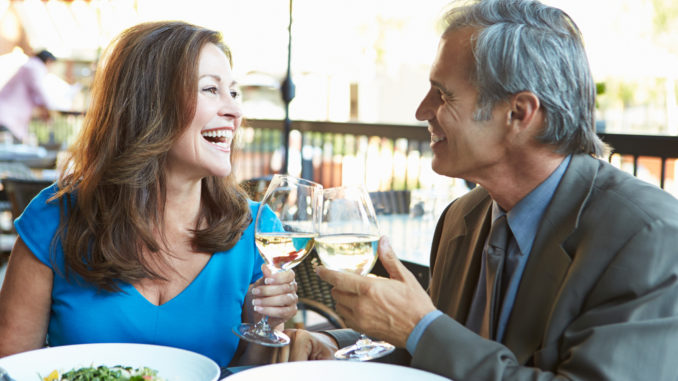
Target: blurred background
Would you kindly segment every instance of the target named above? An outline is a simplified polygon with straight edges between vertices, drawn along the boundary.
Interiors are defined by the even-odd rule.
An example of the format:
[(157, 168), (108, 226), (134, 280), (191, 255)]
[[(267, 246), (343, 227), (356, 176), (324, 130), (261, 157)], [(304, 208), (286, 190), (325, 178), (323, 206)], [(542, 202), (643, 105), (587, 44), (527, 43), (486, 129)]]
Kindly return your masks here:
[[(428, 68), (435, 52), (438, 34), (436, 23), (448, 0), (425, 0), (417, 2), (382, 0), (293, 0), (292, 71), (298, 94), (290, 104), (291, 119), (416, 124), (414, 109), (427, 88)], [(277, 89), (287, 70), (287, 36), (289, 5), (288, 0), (209, 1), (133, 0), (51, 1), (37, 0), (0, 0), (0, 83), (4, 82), (27, 58), (26, 52), (46, 48), (60, 59), (53, 69), (55, 76), (79, 87), (56, 102), (63, 110), (84, 111), (87, 105), (87, 93), (93, 69), (103, 47), (124, 28), (143, 21), (170, 19), (180, 19), (222, 31), (227, 42), (234, 51), (234, 69), (246, 91), (244, 105), (249, 118), (278, 119), (284, 117), (282, 101)], [(560, 7), (571, 15), (581, 28), (599, 91), (598, 117), (605, 131), (668, 134), (678, 134), (676, 95), (678, 71), (678, 2), (671, 0), (545, 0), (549, 4)], [(54, 83), (55, 93), (66, 91), (64, 86)]]
[[(67, 148), (77, 135), (88, 107), (91, 82), (104, 47), (125, 28), (147, 20), (183, 20), (221, 31), (233, 52), (235, 77), (241, 85), (246, 123), (237, 132), (233, 157), (233, 173), (255, 199), (265, 191), (266, 181), (273, 173), (285, 172), (320, 182), (326, 187), (365, 182), (380, 218), (381, 227), (399, 253), (408, 253), (410, 262), (427, 265), (430, 240), (438, 216), (449, 202), (475, 186), (464, 181), (440, 176), (431, 171), (430, 137), (425, 124), (415, 120), (414, 113), (428, 86), (428, 74), (440, 33), (437, 22), (449, 1), (443, 0), (237, 0), (0, 0), (0, 87), (36, 52), (46, 48), (59, 59), (50, 66), (45, 85), (52, 108), (50, 121), (32, 118), (28, 136), (20, 142), (0, 142), (0, 269), (16, 238), (12, 223), (35, 194), (58, 176)], [(607, 158), (612, 164), (678, 196), (678, 101), (678, 0), (542, 0), (569, 13), (582, 30), (597, 89), (596, 127), (601, 138), (612, 145), (615, 151)], [(290, 80), (297, 91), (283, 96)]]
[[(286, 170), (331, 185), (364, 181), (372, 191), (418, 189), (440, 193), (442, 199), (462, 193), (474, 185), (432, 174), (425, 125), (414, 118), (414, 111), (428, 88), (428, 71), (435, 52), (439, 34), (437, 22), (448, 0), (403, 1), (399, 0), (294, 0), (292, 10), (290, 75), (297, 89), (286, 114), (280, 86), (288, 71), (288, 33), (291, 3), (287, 0), (194, 0), (190, 2), (165, 0), (15, 0), (0, 0), (0, 86), (27, 59), (30, 52), (48, 48), (59, 59), (52, 68), (48, 86), (58, 115), (47, 127), (37, 120), (31, 130), (36, 143), (66, 147), (76, 133), (88, 103), (89, 88), (99, 55), (111, 39), (125, 28), (141, 21), (179, 19), (220, 30), (233, 51), (235, 74), (243, 90), (243, 107), (250, 124), (240, 132), (237, 143), (241, 152), (235, 162), (237, 175), (242, 181)], [(597, 131), (607, 134), (678, 135), (678, 1), (666, 0), (544, 0), (570, 14), (582, 30), (598, 90)], [(663, 160), (659, 163), (620, 156), (611, 159), (617, 166), (633, 165), (632, 172), (675, 193), (675, 159)], [(284, 159), (285, 132), (282, 122), (287, 115), (292, 122), (286, 163)]]

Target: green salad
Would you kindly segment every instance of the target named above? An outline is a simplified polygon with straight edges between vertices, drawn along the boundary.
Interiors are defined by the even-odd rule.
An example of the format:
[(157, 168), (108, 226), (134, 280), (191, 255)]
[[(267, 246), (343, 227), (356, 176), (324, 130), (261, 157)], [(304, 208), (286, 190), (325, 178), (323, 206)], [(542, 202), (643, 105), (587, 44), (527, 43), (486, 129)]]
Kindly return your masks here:
[(42, 378), (43, 381), (116, 381), (120, 380), (125, 381), (165, 381), (157, 375), (157, 371), (146, 367), (135, 369), (131, 367), (117, 366), (110, 367), (106, 366), (98, 366), (96, 367), (85, 367), (68, 371), (61, 374), (56, 370), (52, 371), (48, 376)]

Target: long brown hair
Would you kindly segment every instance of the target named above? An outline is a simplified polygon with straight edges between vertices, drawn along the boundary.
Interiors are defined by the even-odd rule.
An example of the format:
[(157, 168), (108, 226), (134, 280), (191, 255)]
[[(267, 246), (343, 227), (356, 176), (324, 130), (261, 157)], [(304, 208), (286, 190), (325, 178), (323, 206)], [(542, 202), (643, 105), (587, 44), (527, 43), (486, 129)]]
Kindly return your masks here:
[[(61, 238), (65, 257), (66, 273), (72, 270), (85, 280), (104, 290), (119, 291), (118, 280), (130, 283), (146, 278), (163, 278), (153, 271), (142, 255), (143, 249), (158, 253), (162, 247), (153, 235), (162, 224), (166, 193), (165, 165), (168, 151), (193, 118), (197, 100), (199, 54), (205, 44), (212, 43), (220, 47), (231, 61), (231, 53), (217, 32), (182, 22), (150, 22), (126, 29), (107, 49), (96, 73), (92, 88), (92, 100), (80, 135), (72, 147), (67, 168), (58, 181), (59, 190), (54, 199), (59, 199), (62, 209), (62, 223), (55, 239)], [(231, 175), (225, 178), (209, 177), (202, 180), (201, 206), (191, 244), (196, 250), (210, 253), (229, 249), (234, 246), (251, 220), (246, 194), (235, 183)], [(75, 202), (69, 203), (71, 194), (75, 196)]]

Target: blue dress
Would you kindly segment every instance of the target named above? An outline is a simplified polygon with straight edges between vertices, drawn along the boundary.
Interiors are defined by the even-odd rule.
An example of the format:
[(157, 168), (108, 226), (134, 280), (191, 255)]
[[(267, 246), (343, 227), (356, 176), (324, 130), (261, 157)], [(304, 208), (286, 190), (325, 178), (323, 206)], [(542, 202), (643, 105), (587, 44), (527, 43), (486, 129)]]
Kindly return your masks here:
[[(238, 243), (228, 251), (215, 253), (195, 279), (181, 293), (160, 306), (153, 305), (130, 284), (119, 282), (122, 292), (110, 292), (99, 290), (76, 276), (77, 282), (69, 281), (63, 277), (63, 271), (54, 271), (54, 262), (62, 270), (64, 265), (63, 251), (59, 240), (56, 250), (56, 260), (52, 261), (50, 251), (52, 239), (56, 233), (60, 219), (59, 201), (46, 202), (57, 191), (55, 184), (40, 192), (15, 222), (16, 230), (27, 246), (39, 260), (52, 269), (54, 273), (51, 309), (48, 330), (48, 342), (50, 346), (87, 343), (115, 342), (157, 344), (187, 349), (207, 356), (223, 367), (229, 364), (240, 340), (232, 333), (232, 328), (240, 323), (244, 300), (249, 285), (262, 276), (260, 268), (263, 261), (255, 247), (253, 222), (245, 231)], [(255, 217), (259, 204), (250, 201), (251, 215)]]

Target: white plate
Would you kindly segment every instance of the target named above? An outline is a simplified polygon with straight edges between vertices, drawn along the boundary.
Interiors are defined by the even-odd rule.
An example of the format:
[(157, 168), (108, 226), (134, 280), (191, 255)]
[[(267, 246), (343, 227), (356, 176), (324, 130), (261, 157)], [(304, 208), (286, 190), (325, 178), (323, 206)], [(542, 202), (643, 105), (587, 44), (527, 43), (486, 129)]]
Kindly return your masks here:
[(374, 362), (332, 361), (305, 361), (303, 362), (289, 362), (257, 367), (233, 374), (225, 379), (225, 381), (266, 380), (323, 381), (390, 380), (444, 381), (448, 379), (435, 374), (408, 367)]
[(52, 370), (68, 371), (74, 368), (104, 365), (109, 366), (122, 365), (136, 368), (145, 366), (158, 371), (158, 376), (169, 381), (217, 381), (221, 371), (215, 362), (203, 355), (186, 350), (163, 346), (140, 344), (128, 344), (106, 343), (104, 344), (86, 344), (51, 347), (17, 354), (0, 359), (0, 367), (4, 368), (15, 381), (37, 381), (41, 380), (37, 375), (47, 376)]

